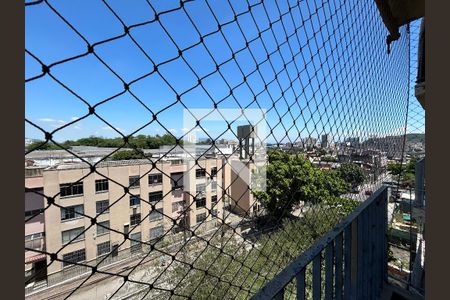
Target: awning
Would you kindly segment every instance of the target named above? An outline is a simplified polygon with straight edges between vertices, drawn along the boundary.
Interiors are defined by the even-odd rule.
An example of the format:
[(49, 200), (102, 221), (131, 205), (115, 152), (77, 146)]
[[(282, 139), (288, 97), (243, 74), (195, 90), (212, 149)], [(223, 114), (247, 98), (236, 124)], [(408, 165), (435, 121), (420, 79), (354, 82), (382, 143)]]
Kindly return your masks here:
[(45, 260), (46, 258), (46, 254), (37, 254), (39, 255), (35, 255), (31, 257), (26, 258), (25, 260), (25, 264), (33, 263), (38, 261)]

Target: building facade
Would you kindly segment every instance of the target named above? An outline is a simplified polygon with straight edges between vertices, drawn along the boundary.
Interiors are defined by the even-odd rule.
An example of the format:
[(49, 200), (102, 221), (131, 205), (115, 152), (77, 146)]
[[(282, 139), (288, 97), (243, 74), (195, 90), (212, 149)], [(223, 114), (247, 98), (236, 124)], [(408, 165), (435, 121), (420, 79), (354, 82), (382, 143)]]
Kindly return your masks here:
[(331, 135), (332, 134), (323, 134), (321, 137), (321, 148), (326, 149), (328, 149), (334, 147), (333, 139)]
[(25, 250), (25, 278), (35, 277), (37, 281), (46, 277), (46, 255), (38, 252), (36, 252), (45, 250), (45, 231), (44, 206), (45, 204), (43, 194), (43, 181), (42, 172), (40, 172), (34, 168), (32, 170), (26, 169), (25, 185), (26, 189), (25, 194), (25, 248), (30, 250)]
[[(177, 232), (185, 226), (193, 230), (200, 224), (215, 220), (222, 212), (225, 186), (229, 186), (229, 182), (223, 177), (224, 171), (222, 158), (207, 158), (198, 160), (197, 164), (179, 159), (174, 159), (158, 162), (154, 166), (147, 160), (112, 161), (99, 164), (94, 174), (90, 174), (89, 166), (82, 164), (64, 164), (51, 167), (43, 171), (43, 191), (46, 196), (55, 195), (55, 204), (45, 210), (45, 244), (49, 253), (58, 253), (58, 258), (65, 262), (55, 261), (50, 264), (51, 260), (47, 256), (48, 276), (71, 266), (70, 262), (89, 262), (111, 252), (112, 257), (122, 250), (139, 248), (142, 242), (148, 243)], [(95, 217), (95, 225), (91, 220)], [(124, 238), (126, 233), (130, 239)]]

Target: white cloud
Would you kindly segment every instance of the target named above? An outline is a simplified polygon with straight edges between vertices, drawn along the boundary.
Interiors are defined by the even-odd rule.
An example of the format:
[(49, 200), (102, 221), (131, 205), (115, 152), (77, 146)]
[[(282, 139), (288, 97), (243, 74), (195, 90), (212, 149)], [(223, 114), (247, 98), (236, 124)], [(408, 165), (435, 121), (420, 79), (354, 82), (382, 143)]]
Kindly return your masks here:
[(45, 122), (52, 122), (56, 121), (56, 120), (49, 118), (39, 118), (38, 121)]
[(39, 118), (38, 121), (48, 123), (54, 124), (52, 126), (54, 127), (56, 126), (55, 124), (59, 124), (62, 125), (67, 123), (63, 120), (58, 120), (50, 118)]
[(167, 130), (171, 132), (173, 133), (177, 133), (177, 130), (173, 128)]
[(79, 126), (77, 125), (76, 125), (74, 125), (73, 128), (79, 130), (83, 129)]
[(80, 118), (74, 116), (70, 118), (72, 119), (70, 120), (74, 121), (79, 119)]
[[(113, 127), (109, 126), (105, 126), (101, 127), (102, 130), (115, 131)], [(121, 132), (122, 132), (124, 131), (125, 130), (119, 127), (115, 127), (115, 129)]]

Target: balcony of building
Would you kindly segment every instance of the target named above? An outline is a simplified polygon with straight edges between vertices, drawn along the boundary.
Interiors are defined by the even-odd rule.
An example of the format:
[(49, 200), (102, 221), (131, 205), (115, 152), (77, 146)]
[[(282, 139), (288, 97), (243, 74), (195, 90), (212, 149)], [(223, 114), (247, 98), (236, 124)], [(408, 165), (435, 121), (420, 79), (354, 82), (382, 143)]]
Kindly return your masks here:
[(252, 299), (378, 299), (386, 300), (395, 299), (424, 299), (425, 295), (424, 277), (425, 253), (425, 238), (424, 234), (425, 220), (425, 158), (417, 160), (415, 167), (415, 183), (413, 191), (416, 195), (406, 208), (400, 210), (407, 210), (407, 221), (403, 223), (405, 233), (409, 233), (409, 253), (410, 264), (408, 270), (400, 270), (391, 263), (392, 259), (392, 222), (396, 211), (388, 206), (396, 204), (395, 192), (398, 191), (398, 186), (384, 185), (376, 191), (356, 209), (331, 230), (323, 236), (279, 273), (254, 295)]
[[(116, 74), (110, 66), (120, 59), (100, 60), (98, 53), (125, 37), (145, 54), (143, 59), (158, 57), (148, 74), (125, 80), (119, 85), (127, 96), (146, 78), (170, 87), (154, 100), (153, 89), (142, 102), (137, 94), (122, 106), (127, 124), (140, 117), (137, 112), (144, 111), (146, 120), (166, 132), (173, 144), (160, 149), (159, 157), (171, 162), (167, 170), (153, 163), (164, 178), (170, 177), (170, 192), (165, 184), (150, 191), (148, 204), (163, 203), (163, 217), (154, 219), (150, 215), (135, 222), (143, 232), (130, 232), (119, 215), (113, 218), (113, 209), (129, 199), (129, 178), (102, 173), (123, 195), (109, 199), (111, 226), (110, 243), (86, 244), (86, 249), (69, 249), (77, 240), (59, 246), (37, 238), (26, 242), (25, 263), (40, 263), (39, 268), (63, 266), (47, 277), (46, 289), (30, 288), (25, 292), (28, 299), (42, 299), (57, 295), (64, 298), (165, 299), (423, 299), (424, 295), (425, 203), (424, 160), (417, 161), (415, 187), (409, 186), (409, 204), (397, 204), (394, 195), (399, 194), (400, 181), (386, 173), (388, 164), (393, 161), (402, 165), (408, 156), (404, 146), (410, 122), (408, 115), (413, 99), (410, 94), (416, 84), (410, 82), (410, 23), (423, 15), (422, 1), (377, 1), (379, 12), (374, 2), (346, 1), (262, 1), (238, 7), (222, 2), (229, 12), (211, 10), (209, 1), (197, 1), (204, 6), (195, 8), (195, 1), (179, 1), (180, 7), (154, 8), (155, 13), (133, 25), (122, 23), (125, 33), (102, 41), (90, 41), (84, 54), (58, 61), (42, 59), (42, 74), (29, 77), (26, 82), (44, 90), (46, 86), (38, 86), (42, 79), (56, 82), (54, 68), (80, 64), (84, 56), (106, 66), (105, 72)], [(173, 149), (182, 147), (184, 127), (174, 130), (168, 124), (176, 113), (194, 111), (198, 101), (206, 110), (231, 109), (250, 115), (264, 110), (262, 119), (242, 122), (267, 123), (267, 131), (240, 132), (247, 140), (223, 157), (224, 170), (213, 194), (204, 173), (196, 179), (195, 168), (205, 168), (198, 157), (188, 163)], [(282, 165), (267, 179), (279, 184), (304, 171), (306, 180), (275, 188), (277, 195), (259, 199), (251, 183), (252, 173), (242, 167), (261, 160), (268, 169), (272, 164), (265, 152), (256, 156), (255, 142), (267, 143), (267, 149), (279, 151), (287, 161), (302, 159), (302, 166)], [(52, 182), (48, 176), (45, 189), (38, 191), (27, 186), (27, 191), (40, 199), (46, 212), (59, 222), (61, 209), (74, 204), (61, 198), (54, 187), (63, 182), (63, 176)], [(163, 47), (159, 54), (144, 49), (133, 37), (134, 32), (148, 24), (151, 30), (167, 31), (153, 45)], [(336, 176), (336, 168), (350, 162), (366, 175), (362, 186)], [(269, 200), (280, 200), (286, 193), (295, 204), (284, 215), (270, 216)], [(108, 95), (107, 99), (88, 106), (86, 119), (98, 117), (96, 110), (108, 112), (121, 94)], [(85, 226), (83, 234), (98, 224), (91, 197), (86, 195)], [(339, 205), (328, 203), (330, 199), (361, 201), (350, 213), (332, 215)], [(37, 153), (42, 146), (55, 146), (54, 135), (59, 130), (35, 128), (46, 137), (44, 143), (26, 151)], [(80, 183), (102, 171), (100, 166), (89, 161), (78, 179)], [(45, 1), (27, 5), (27, 10), (50, 6), (49, 13), (63, 19), (65, 25), (70, 24), (58, 10)], [(184, 26), (200, 18), (209, 28), (183, 33)], [(235, 127), (240, 128), (233, 118), (224, 120), (220, 129), (235, 137)], [(424, 84), (423, 37), (421, 42), (417, 85)], [(118, 150), (128, 144), (139, 131), (118, 135)], [(209, 134), (202, 117), (195, 116), (195, 126), (186, 129)], [(81, 76), (60, 87), (72, 93), (82, 89), (75, 84), (85, 78)], [(305, 244), (286, 252), (297, 236), (307, 235), (311, 232)], [(62, 234), (48, 219), (44, 230), (59, 238)], [(398, 252), (409, 257), (400, 267), (392, 262)], [(211, 148), (223, 136), (215, 135), (198, 152)], [(175, 56), (164, 48), (164, 41), (175, 44)], [(300, 230), (285, 231), (284, 221), (296, 221), (292, 228)], [(105, 10), (115, 18), (121, 16), (107, 4)], [(97, 84), (109, 93), (113, 88), (100, 80)], [(184, 74), (177, 62), (186, 65), (192, 73)], [(133, 107), (145, 103), (152, 112)], [(40, 220), (37, 211), (30, 209), (34, 221)], [(26, 273), (26, 285), (37, 278)], [(396, 182), (397, 186), (380, 183), (383, 179)], [(424, 95), (415, 93), (423, 107)], [(149, 213), (141, 203), (142, 218)], [(161, 222), (161, 226), (148, 226), (154, 220)], [(31, 49), (27, 55), (39, 62)], [(317, 138), (324, 135), (326, 140), (319, 145)], [(75, 31), (81, 24), (76, 24), (67, 29)], [(307, 216), (313, 221), (302, 227)], [(214, 63), (206, 70), (203, 66), (209, 61)], [(108, 124), (107, 130), (121, 130)], [(118, 51), (126, 54), (125, 60), (136, 55)], [(333, 191), (335, 182), (344, 183)], [(164, 59), (158, 55), (166, 52), (169, 57)], [(80, 121), (73, 116), (71, 126)], [(158, 108), (165, 100), (173, 102)], [(176, 29), (165, 30), (168, 23)], [(393, 253), (393, 245), (402, 251)], [(202, 50), (191, 57), (189, 52)], [(197, 98), (189, 93), (200, 92)], [(321, 234), (316, 228), (326, 228)]]

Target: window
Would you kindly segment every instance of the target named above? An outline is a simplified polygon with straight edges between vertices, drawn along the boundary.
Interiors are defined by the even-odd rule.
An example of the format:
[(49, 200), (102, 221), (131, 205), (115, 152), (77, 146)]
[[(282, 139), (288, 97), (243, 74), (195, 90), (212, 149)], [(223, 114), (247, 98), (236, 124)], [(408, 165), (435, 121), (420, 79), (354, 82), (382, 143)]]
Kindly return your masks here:
[(159, 209), (157, 209), (151, 212), (150, 212), (149, 216), (150, 222), (157, 221), (157, 220), (161, 220), (163, 217), (163, 209), (161, 208)]
[(201, 194), (205, 193), (206, 188), (206, 184), (197, 184), (196, 187), (196, 192), (197, 194)]
[(77, 250), (73, 252), (68, 253), (63, 255), (63, 267), (65, 267), (73, 264), (70, 263), (75, 263), (84, 261), (86, 260), (85, 249), (80, 249), (82, 250)]
[(138, 176), (130, 176), (129, 179), (129, 187), (131, 188), (135, 188), (140, 186), (140, 181), (139, 183), (140, 177)]
[(206, 170), (202, 168), (198, 168), (200, 169), (196, 169), (196, 178), (202, 178), (206, 176)]
[(130, 207), (135, 206), (139, 206), (140, 204), (140, 195), (131, 195), (129, 201)]
[(109, 200), (102, 200), (100, 201), (96, 201), (96, 212), (97, 214), (108, 213), (109, 211)]
[(202, 197), (204, 198), (200, 198), (195, 200), (196, 202), (196, 206), (197, 210), (199, 208), (205, 207), (206, 205), (206, 198)]
[(211, 202), (213, 203), (217, 203), (217, 195), (213, 195), (212, 197), (211, 195)]
[(39, 232), (41, 233), (36, 233), (28, 235), (25, 236), (25, 241), (33, 240), (35, 239), (39, 239), (43, 237), (44, 236), (43, 232)]
[(97, 256), (101, 256), (102, 255), (107, 254), (109, 253), (111, 248), (110, 245), (110, 241), (106, 241), (108, 242), (104, 242), (97, 245)]
[(212, 217), (216, 218), (218, 215), (217, 209), (213, 209), (211, 212)]
[(179, 201), (177, 202), (172, 203), (172, 212), (175, 212), (179, 210), (181, 206), (182, 208), (184, 205), (184, 201)]
[(156, 184), (161, 184), (162, 182), (162, 174), (158, 173), (160, 174), (151, 174), (148, 176), (149, 184), (149, 185)]
[(108, 179), (98, 179), (100, 180), (95, 180), (95, 191), (97, 192), (101, 192), (108, 191), (109, 188), (108, 183)]
[(179, 165), (183, 163), (183, 160), (181, 159), (174, 159), (176, 160), (171, 160), (171, 165)]
[(41, 249), (44, 234), (42, 232), (40, 233), (36, 233), (29, 235), (25, 236), (25, 246), (26, 248), (35, 249)]
[(217, 175), (217, 167), (212, 167), (211, 170), (211, 177), (216, 177)]
[(25, 211), (25, 216), (26, 218), (34, 216), (38, 214), (40, 214), (44, 212), (44, 209), (35, 209), (37, 210)]
[(171, 179), (171, 185), (172, 189), (177, 188), (182, 188), (183, 186), (183, 172), (179, 172), (175, 173), (171, 173), (170, 175)]
[(108, 221), (102, 221), (104, 222), (99, 222), (96, 227), (97, 229), (97, 235), (100, 235), (105, 234), (109, 232), (110, 224), (110, 222)]
[(134, 233), (130, 234), (130, 250), (132, 253), (137, 251), (141, 250), (141, 244), (142, 246), (141, 239), (141, 234), (140, 232), (138, 233)]
[(60, 196), (63, 197), (74, 196), (83, 194), (83, 182), (80, 182), (76, 183), (70, 183), (60, 184)]
[(163, 196), (163, 192), (161, 191), (157, 192), (153, 192), (149, 193), (149, 202), (154, 205), (155, 204), (162, 200)]
[(150, 240), (156, 239), (164, 234), (164, 230), (163, 226), (157, 226), (159, 227), (151, 228), (150, 231)]
[(84, 214), (84, 205), (76, 205), (74, 206), (70, 206), (63, 208), (60, 209), (61, 215), (61, 221), (71, 220), (74, 219), (80, 218), (84, 217), (81, 215)]
[(113, 244), (112, 247), (111, 255), (109, 256), (113, 257), (117, 257), (118, 256), (119, 248), (119, 244)]
[(130, 224), (131, 226), (139, 224), (141, 220), (141, 214), (139, 213), (135, 214), (134, 214), (130, 216)]
[[(72, 241), (73, 242), (81, 240), (82, 240), (85, 238), (84, 227), (79, 227), (70, 230), (62, 231), (62, 243), (65, 244), (66, 244)], [(73, 241), (72, 240), (72, 239), (76, 239)]]
[(216, 181), (212, 181), (211, 184), (211, 189), (212, 191), (216, 191), (217, 189), (217, 182)]
[(197, 214), (196, 216), (196, 220), (197, 224), (198, 224), (202, 222), (206, 219), (206, 213), (200, 213), (202, 214)]

